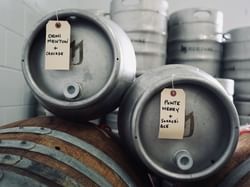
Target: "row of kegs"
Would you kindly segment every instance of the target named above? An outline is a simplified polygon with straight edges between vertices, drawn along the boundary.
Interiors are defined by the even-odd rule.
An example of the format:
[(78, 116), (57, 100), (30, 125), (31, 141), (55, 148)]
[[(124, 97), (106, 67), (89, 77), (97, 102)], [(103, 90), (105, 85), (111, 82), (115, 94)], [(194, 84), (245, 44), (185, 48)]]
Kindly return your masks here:
[(225, 36), (227, 40), (224, 44), (223, 72), (223, 76), (227, 78), (235, 80), (235, 98), (234, 102), (238, 112), (240, 116), (240, 121), (242, 125), (249, 124), (250, 122), (250, 91), (249, 84), (250, 78), (249, 74), (250, 66), (250, 57), (249, 53), (250, 47), (250, 27), (243, 27), (245, 28), (240, 28), (229, 31)]
[[(113, 0), (111, 4), (111, 20), (101, 15), (85, 10), (64, 10), (58, 11), (58, 19), (68, 21), (71, 26), (71, 59), (70, 70), (63, 71), (57, 70), (46, 70), (44, 59), (46, 23), (50, 20), (57, 20), (57, 16), (53, 13), (48, 15), (40, 21), (27, 40), (22, 59), (22, 65), (24, 76), (34, 95), (42, 106), (55, 115), (74, 121), (85, 121), (92, 120), (106, 116), (106, 123), (114, 121), (112, 129), (119, 136), (122, 143), (129, 148), (131, 154), (148, 168), (153, 173), (164, 178), (185, 181), (202, 179), (211, 175), (224, 165), (231, 157), (236, 147), (239, 133), (239, 118), (231, 97), (234, 93), (230, 81), (221, 80), (228, 85), (228, 93), (223, 87), (213, 76), (219, 77), (221, 62), (223, 33), (222, 32), (222, 13), (212, 10), (196, 9), (186, 10), (175, 13), (168, 19), (167, 15), (168, 3), (164, 0), (155, 1), (151, 0), (128, 1), (124, 0)], [(183, 89), (186, 95), (185, 106), (185, 122), (184, 137), (177, 139), (159, 139), (161, 94), (165, 88), (174, 89)], [(167, 55), (170, 63), (177, 63), (177, 65), (165, 65)], [(176, 97), (175, 93), (167, 97)], [(115, 110), (115, 113), (107, 114)], [(195, 67), (180, 64), (187, 64)]]
[[(212, 9), (196, 8), (186, 9), (175, 12), (168, 17), (164, 17), (164, 22), (160, 14), (162, 10), (158, 5), (162, 1), (153, 2), (153, 4), (158, 6), (158, 11), (149, 7), (145, 7), (146, 1), (141, 1), (134, 4), (128, 4), (117, 1), (113, 1), (111, 7), (111, 18), (126, 31), (132, 42), (135, 49), (137, 60), (137, 76), (141, 75), (141, 73), (153, 68), (158, 67), (164, 64), (184, 64), (193, 66), (205, 71), (217, 79), (221, 83), (228, 93), (229, 96), (232, 100), (235, 92), (235, 104), (240, 115), (241, 126), (250, 122), (248, 105), (248, 100), (247, 96), (249, 92), (247, 89), (248, 59), (247, 55), (249, 47), (248, 40), (250, 32), (250, 27), (235, 29), (226, 33), (223, 30), (223, 12)], [(167, 33), (165, 39), (166, 43), (164, 46), (154, 45), (157, 39), (149, 40), (154, 32), (151, 28), (163, 28), (160, 33)], [(137, 18), (144, 17), (145, 9), (152, 19), (140, 20), (140, 24), (136, 24), (132, 30), (126, 28), (134, 24), (133, 19), (129, 15), (133, 16), (135, 11)], [(117, 122), (117, 108), (114, 113), (107, 116), (107, 123), (113, 127)], [(130, 35), (131, 30), (138, 32), (139, 29), (141, 33), (141, 38), (135, 38)], [(141, 42), (140, 49), (150, 49), (150, 51), (138, 53), (138, 46), (134, 41)], [(165, 16), (167, 11), (167, 6), (160, 6), (165, 8)], [(148, 25), (147, 29), (141, 25)], [(238, 96), (244, 94), (243, 98)], [(159, 33), (159, 29), (156, 29), (157, 33)], [(160, 53), (165, 55), (156, 55)], [(116, 7), (121, 4), (119, 8)], [(165, 58), (158, 58), (161, 56)], [(245, 62), (243, 63), (236, 63), (238, 62)], [(150, 7), (156, 7), (152, 5)]]

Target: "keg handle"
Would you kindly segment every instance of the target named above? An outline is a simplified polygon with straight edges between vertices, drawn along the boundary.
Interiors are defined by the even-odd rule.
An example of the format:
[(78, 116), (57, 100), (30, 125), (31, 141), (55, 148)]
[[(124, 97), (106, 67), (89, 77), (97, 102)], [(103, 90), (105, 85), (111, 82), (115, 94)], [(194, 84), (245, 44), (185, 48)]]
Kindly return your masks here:
[(212, 12), (209, 10), (197, 9), (199, 10), (195, 10), (193, 14), (194, 17), (201, 20), (205, 20), (209, 19), (212, 15)]
[(140, 4), (142, 0), (121, 0), (122, 4), (126, 6), (134, 6)]
[(231, 39), (231, 34), (229, 33), (224, 33), (223, 36), (223, 41), (230, 41)]

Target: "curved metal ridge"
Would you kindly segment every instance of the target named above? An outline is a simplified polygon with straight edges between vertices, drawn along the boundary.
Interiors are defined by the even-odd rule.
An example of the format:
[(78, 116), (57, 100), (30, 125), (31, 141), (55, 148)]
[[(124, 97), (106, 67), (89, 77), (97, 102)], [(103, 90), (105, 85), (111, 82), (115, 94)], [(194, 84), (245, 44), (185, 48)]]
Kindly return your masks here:
[[(50, 129), (50, 133), (46, 133), (47, 137), (48, 136), (54, 137), (74, 145), (86, 151), (100, 160), (119, 175), (124, 182), (129, 186), (136, 186), (136, 185), (123, 169), (113, 160), (107, 155), (101, 151), (90, 144), (78, 138), (66, 133), (55, 130)], [(43, 130), (44, 131), (48, 131), (49, 128), (37, 127), (14, 127), (12, 128), (0, 129), (0, 134), (15, 133), (29, 133), (40, 134), (44, 134)]]
[[(100, 186), (105, 187), (111, 187), (112, 185), (102, 176), (96, 173), (96, 172), (84, 165), (79, 161), (70, 156), (66, 155), (65, 154), (61, 152), (47, 147), (43, 145), (37, 144), (34, 143), (29, 141), (9, 140), (1, 140), (0, 144), (0, 148), (12, 148), (28, 150), (33, 152), (35, 152), (46, 155), (53, 158), (58, 161), (66, 164), (78, 171), (89, 178), (93, 181)], [(30, 145), (31, 144), (35, 146), (31, 149), (27, 149), (27, 148), (26, 144)]]
[(22, 156), (10, 154), (4, 154), (0, 153), (0, 164), (11, 165), (21, 169), (24, 169), (50, 180), (58, 184), (63, 186), (66, 184), (70, 186), (71, 187), (83, 187), (83, 186), (77, 183), (74, 179), (55, 169), (41, 163), (25, 158)]

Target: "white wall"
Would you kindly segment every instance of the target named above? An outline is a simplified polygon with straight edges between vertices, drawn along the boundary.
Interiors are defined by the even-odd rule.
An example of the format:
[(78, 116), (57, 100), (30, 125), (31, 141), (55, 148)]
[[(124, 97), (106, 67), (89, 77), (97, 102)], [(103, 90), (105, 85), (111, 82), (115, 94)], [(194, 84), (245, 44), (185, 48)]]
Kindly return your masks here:
[(0, 124), (4, 124), (32, 116), (34, 113), (35, 106), (35, 102), (23, 77), (21, 70), (21, 56), (26, 34), (31, 28), (38, 18), (39, 13), (31, 7), (22, 0), (1, 0), (0, 3)]

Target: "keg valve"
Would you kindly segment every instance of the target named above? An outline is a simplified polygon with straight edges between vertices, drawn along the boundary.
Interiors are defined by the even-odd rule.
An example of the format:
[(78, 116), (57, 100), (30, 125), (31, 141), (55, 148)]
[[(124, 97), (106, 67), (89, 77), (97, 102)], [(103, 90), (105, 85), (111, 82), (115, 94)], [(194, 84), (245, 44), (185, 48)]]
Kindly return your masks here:
[(64, 87), (63, 93), (66, 99), (74, 99), (79, 96), (80, 92), (81, 88), (80, 90), (80, 85), (77, 83), (73, 82), (71, 83), (67, 83)]
[(193, 159), (190, 153), (186, 150), (182, 150), (178, 151), (175, 155), (175, 161), (178, 168), (184, 171), (191, 169), (193, 165)]

